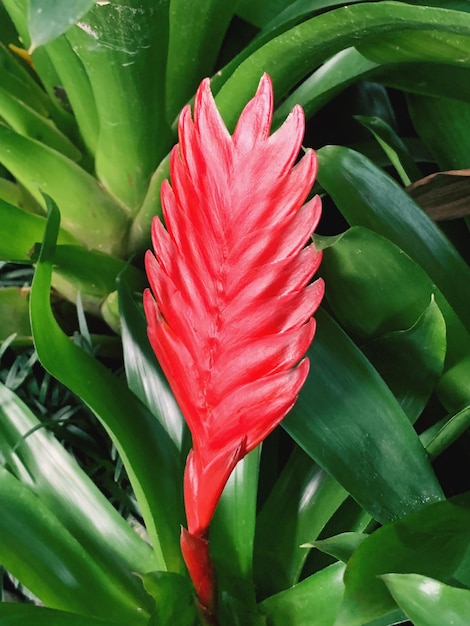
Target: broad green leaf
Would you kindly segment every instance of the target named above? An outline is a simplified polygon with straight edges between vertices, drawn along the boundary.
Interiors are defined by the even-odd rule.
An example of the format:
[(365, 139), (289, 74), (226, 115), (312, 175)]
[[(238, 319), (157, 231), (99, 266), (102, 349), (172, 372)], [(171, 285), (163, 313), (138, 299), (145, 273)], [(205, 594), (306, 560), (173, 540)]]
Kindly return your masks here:
[(116, 620), (121, 623), (146, 624), (149, 617), (124, 589), (115, 586), (114, 581), (110, 581), (108, 574), (94, 559), (92, 555), (65, 529), (63, 525), (31, 491), (2, 466), (0, 470), (0, 495), (2, 503), (2, 514), (0, 518), (0, 562), (9, 571), (46, 604), (53, 608)]
[(106, 620), (83, 615), (25, 604), (15, 604), (2, 602), (0, 605), (0, 623), (4, 626), (37, 626), (119, 626), (120, 622), (113, 622)]
[(144, 586), (147, 591), (155, 600), (155, 606), (154, 623), (159, 626), (194, 626), (199, 622), (194, 601), (192, 586), (188, 579), (180, 575), (169, 572), (161, 572), (157, 571), (146, 574), (142, 577)]
[(420, 265), (439, 289), (465, 325), (470, 329), (470, 311), (466, 286), (470, 281), (470, 269), (440, 230), (425, 214), (399, 185), (364, 156), (350, 149), (338, 146), (327, 146), (318, 151), (319, 167), (318, 181), (324, 187), (348, 222), (352, 225), (362, 225), (382, 235), (394, 243)]
[(45, 3), (44, 0), (29, 0), (29, 9), (28, 22), (31, 41), (31, 50), (48, 42), (56, 38), (64, 33), (75, 23), (95, 4), (95, 0), (70, 0), (66, 3), (60, 0), (49, 0)]
[(415, 573), (446, 580), (457, 570), (464, 553), (470, 543), (470, 502), (467, 495), (458, 499), (431, 504), (422, 510), (382, 527), (361, 543), (348, 562), (344, 576), (345, 588), (344, 600), (335, 626), (360, 626), (395, 609), (395, 605), (379, 575), (391, 573)]
[(470, 590), (455, 588), (428, 577), (414, 574), (386, 574), (382, 578), (395, 600), (413, 622), (414, 626), (441, 626), (445, 624), (456, 626), (467, 626), (470, 613)]
[(309, 551), (303, 544), (316, 538), (347, 496), (347, 491), (316, 464), (300, 448), (296, 447), (258, 516), (255, 549), (255, 571), (257, 592), (262, 598), (276, 593), (297, 583)]
[(151, 549), (132, 529), (80, 468), (76, 462), (16, 395), (0, 383), (0, 455), (6, 460), (10, 472), (26, 485), (87, 551), (106, 572), (110, 583), (142, 599), (142, 587), (133, 573), (150, 571), (157, 566)]
[[(2, 236), (0, 239), (0, 260), (28, 263), (31, 261), (34, 245), (42, 240), (46, 223), (46, 219), (42, 216), (31, 214), (0, 199), (0, 222), (2, 226)], [(76, 243), (74, 237), (60, 229), (58, 242), (71, 244)]]
[(78, 293), (80, 293), (85, 310), (99, 315), (100, 307), (109, 294), (115, 291), (117, 278), (125, 269), (128, 282), (134, 290), (142, 291), (146, 284), (145, 278), (142, 272), (136, 268), (105, 253), (93, 250), (88, 250), (81, 246), (59, 245), (56, 250), (53, 279), (54, 287), (71, 301), (76, 302)]
[(434, 155), (439, 165), (441, 170), (449, 170), (467, 168), (470, 162), (470, 103), (462, 102), (448, 98), (430, 98), (419, 96), (412, 96), (408, 98), (409, 108), (415, 129)]
[(324, 250), (322, 273), (329, 287), (327, 291), (328, 302), (343, 325), (362, 340), (366, 340), (365, 352), (389, 385), (412, 422), (417, 420), (441, 374), (446, 357), (448, 365), (464, 357), (470, 349), (470, 338), (451, 308), (423, 270), (390, 241), (362, 227), (353, 227), (336, 240), (334, 244)]
[[(142, 309), (136, 303), (131, 294), (127, 280), (127, 272), (119, 280), (118, 286), (119, 302), (119, 310), (121, 318), (121, 328), (126, 376), (129, 387), (150, 410), (162, 425), (175, 444), (178, 450), (181, 450), (186, 429), (184, 419), (167, 381), (151, 347), (147, 335), (147, 323)], [(183, 455), (187, 452), (183, 448)]]
[(297, 626), (332, 626), (340, 606), (344, 591), (343, 577), (345, 568), (344, 563), (337, 563), (313, 575), (291, 588), (268, 598), (259, 605), (260, 612), (266, 616), (267, 623), (271, 626), (284, 626), (291, 624)]
[(47, 95), (14, 55), (8, 50), (4, 44), (0, 42), (0, 75), (2, 88), (6, 91), (13, 97), (19, 99), (28, 106), (34, 109), (41, 115), (46, 116), (52, 112), (54, 108)]
[[(173, 144), (173, 136), (166, 121), (165, 102), (165, 80), (168, 45), (169, 0), (163, 0), (157, 3), (152, 0), (131, 0), (124, 5), (113, 2), (98, 2), (87, 14), (79, 24), (68, 31), (66, 37), (83, 64), (89, 78), (97, 109), (99, 124), (99, 134), (95, 152), (97, 176), (106, 189), (133, 213), (137, 212), (143, 202), (151, 174)], [(125, 159), (116, 157), (125, 154)]]
[(383, 120), (377, 117), (355, 116), (356, 119), (373, 134), (377, 141), (384, 151), (399, 175), (403, 185), (408, 186), (412, 181), (423, 177), (415, 164), (406, 146), (400, 138), (390, 126)]
[(289, 4), (289, 0), (258, 0), (256, 3), (249, 0), (240, 0), (237, 2), (236, 13), (245, 20), (254, 25), (260, 28), (272, 20), (275, 16), (286, 8)]
[(176, 448), (168, 435), (156, 419), (127, 387), (91, 355), (69, 341), (54, 319), (49, 300), (49, 294), (56, 238), (60, 219), (57, 208), (50, 198), (46, 198), (50, 213), (43, 244), (37, 266), (31, 293), (31, 318), (34, 342), (40, 359), (45, 369), (76, 393), (95, 413), (113, 440), (124, 464), (138, 500), (158, 561), (158, 570), (179, 571), (182, 566), (179, 545), (179, 527), (182, 521), (181, 472)]
[[(440, 32), (470, 35), (470, 15), (461, 12), (427, 7), (416, 7), (401, 3), (384, 1), (377, 3), (362, 3), (336, 9), (310, 19), (279, 35), (265, 44), (244, 60), (233, 71), (233, 65), (225, 70), (231, 75), (227, 78), (222, 70), (218, 83), (224, 83), (217, 96), (217, 103), (228, 126), (232, 128), (243, 106), (253, 94), (263, 71), (269, 72), (273, 80), (277, 98), (281, 98), (310, 72), (338, 52), (370, 37), (380, 38), (388, 33), (435, 30)], [(459, 58), (456, 52), (454, 60)]]
[(443, 495), (423, 448), (407, 417), (386, 385), (369, 362), (355, 345), (323, 310), (316, 314), (318, 325), (316, 336), (308, 353), (311, 363), (309, 375), (296, 404), (282, 424), (300, 446), (343, 486), (364, 509), (381, 524), (401, 517), (407, 513), (418, 510), (430, 502), (441, 500)]
[(66, 136), (57, 129), (55, 125), (2, 88), (0, 88), (0, 115), (7, 123), (14, 130), (20, 134), (35, 140), (39, 141), (63, 154), (74, 161), (80, 160), (81, 155), (79, 151)]
[(214, 65), (227, 29), (236, 9), (237, 2), (227, 2), (223, 0), (172, 0), (170, 4), (170, 24), (166, 84), (166, 110), (168, 122), (172, 124), (182, 107), (190, 100), (202, 79), (214, 72)]
[(435, 387), (443, 369), (446, 352), (446, 324), (441, 312), (433, 298), (429, 305), (411, 328), (400, 330), (386, 334), (376, 339), (363, 348), (365, 353), (387, 383), (412, 423), (418, 418), (425, 407)]
[(31, 331), (29, 319), (29, 288), (11, 287), (3, 287), (0, 291), (0, 344), (15, 332), (16, 335), (15, 344), (22, 343), (31, 344)]
[[(217, 507), (211, 526), (210, 537), (211, 553), (217, 573), (220, 596), (226, 601), (230, 598), (237, 602), (247, 610), (254, 609), (255, 603), (255, 590), (253, 584), (253, 550), (255, 531), (258, 478), (260, 454), (261, 449), (257, 448), (244, 458), (236, 467), (229, 478)], [(222, 612), (231, 609), (230, 605), (221, 608)]]
[(64, 227), (86, 246), (118, 256), (123, 253), (124, 237), (127, 225), (127, 216), (122, 207), (118, 204), (104, 191), (96, 180), (72, 161), (52, 149), (20, 135), (0, 124), (0, 161), (28, 190), (43, 205), (41, 192), (49, 193), (60, 206), (64, 217)]

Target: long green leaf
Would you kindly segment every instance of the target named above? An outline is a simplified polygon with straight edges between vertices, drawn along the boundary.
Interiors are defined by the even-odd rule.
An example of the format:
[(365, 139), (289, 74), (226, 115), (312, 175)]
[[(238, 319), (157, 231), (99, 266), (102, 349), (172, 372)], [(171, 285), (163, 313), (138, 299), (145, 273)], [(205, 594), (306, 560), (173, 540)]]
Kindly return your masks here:
[(297, 443), (346, 489), (363, 508), (377, 520), (383, 523), (419, 509), (429, 503), (443, 498), (443, 494), (416, 433), (388, 388), (362, 353), (324, 311), (317, 313), (318, 329), (309, 354), (311, 361), (310, 373), (294, 408), (282, 424)]
[(182, 449), (186, 430), (184, 419), (166, 379), (160, 367), (147, 337), (147, 324), (142, 309), (138, 307), (130, 292), (126, 273), (119, 281), (118, 293), (119, 297), (119, 308), (121, 319), (121, 333), (123, 344), (124, 358), (127, 381), (130, 389), (144, 402), (172, 439), (179, 451)]
[(171, 125), (184, 104), (189, 101), (196, 90), (199, 83), (203, 78), (213, 73), (215, 63), (223, 38), (235, 11), (237, 2), (226, 2), (226, 0), (200, 0), (196, 3), (192, 0), (172, 0), (170, 4), (170, 24), (166, 84), (166, 109), (168, 121)]
[(343, 603), (335, 626), (360, 626), (395, 609), (395, 605), (387, 590), (383, 581), (378, 577), (382, 574), (395, 573), (410, 573), (421, 574), (446, 581), (457, 569), (470, 542), (470, 510), (468, 495), (452, 501), (448, 501), (432, 504), (418, 512), (381, 528), (360, 544), (348, 562), (344, 578), (346, 589)]
[(179, 545), (179, 527), (182, 521), (181, 473), (177, 452), (170, 438), (158, 422), (133, 394), (107, 369), (87, 353), (69, 341), (54, 319), (49, 300), (49, 294), (56, 238), (60, 219), (58, 211), (51, 200), (46, 198), (50, 213), (45, 236), (33, 283), (31, 297), (31, 318), (34, 341), (41, 362), (48, 371), (76, 393), (95, 413), (112, 438), (121, 456), (136, 494), (161, 569), (179, 570), (182, 566)]
[(394, 180), (374, 165), (369, 159), (357, 152), (340, 146), (328, 146), (319, 150), (319, 182), (324, 187), (346, 219), (352, 225), (361, 225), (382, 235), (394, 243), (419, 264), (434, 282), (465, 325), (470, 329), (470, 311), (466, 286), (470, 281), (470, 269), (455, 249), (439, 229)]
[(45, 603), (53, 608), (116, 620), (121, 623), (145, 624), (148, 620), (141, 607), (124, 594), (122, 589), (114, 585), (108, 575), (50, 511), (31, 491), (4, 468), (0, 466), (0, 492), (2, 504), (2, 514), (0, 518), (0, 560), (7, 569)]
[[(0, 240), (0, 259), (3, 260), (27, 263), (31, 261), (33, 247), (43, 239), (46, 223), (46, 219), (42, 216), (31, 214), (0, 199), (0, 222), (2, 226), (2, 236)], [(72, 244), (76, 243), (75, 238), (61, 229), (59, 233), (58, 242)]]
[(451, 587), (437, 580), (427, 577), (414, 574), (386, 574), (382, 578), (396, 601), (412, 621), (415, 626), (441, 626), (445, 624), (456, 626), (467, 626), (470, 613), (470, 590)]
[(97, 181), (74, 162), (57, 152), (31, 139), (22, 136), (0, 124), (0, 161), (28, 190), (43, 205), (41, 191), (50, 194), (63, 210), (65, 228), (69, 231), (86, 246), (117, 255), (123, 251), (125, 234), (127, 225), (127, 216), (120, 205), (115, 202), (101, 187)]
[(105, 571), (109, 579), (117, 588), (120, 584), (124, 594), (130, 591), (138, 597), (142, 595), (143, 588), (133, 572), (146, 572), (154, 570), (157, 566), (151, 549), (123, 519), (80, 468), (76, 462), (45, 428), (18, 397), (6, 387), (0, 384), (0, 449), (2, 457), (6, 459), (11, 472), (33, 492), (61, 522)]
[(73, 613), (34, 606), (22, 604), (0, 603), (0, 623), (4, 626), (37, 626), (119, 626), (119, 622), (113, 622), (106, 620), (98, 619), (85, 615), (80, 615)]
[[(243, 106), (254, 92), (262, 72), (266, 71), (272, 76), (278, 98), (282, 98), (288, 91), (310, 72), (338, 52), (370, 37), (380, 38), (388, 33), (398, 33), (434, 30), (449, 33), (470, 35), (470, 15), (462, 12), (426, 7), (414, 7), (404, 3), (383, 1), (371, 3), (367, 2), (337, 9), (310, 19), (271, 40), (238, 65), (227, 80), (223, 70), (218, 82), (226, 80), (217, 96), (218, 107), (229, 127), (233, 127)], [(456, 51), (455, 62), (460, 57)]]
[(56, 38), (65, 32), (85, 14), (94, 4), (94, 0), (68, 0), (67, 4), (59, 0), (49, 0), (45, 3), (44, 0), (29, 0), (29, 11), (28, 22), (31, 39), (31, 50)]
[[(83, 63), (91, 84), (99, 119), (99, 134), (96, 150), (96, 172), (102, 184), (134, 214), (143, 202), (151, 174), (173, 143), (172, 135), (166, 122), (165, 109), (165, 75), (168, 39), (168, 20), (169, 0), (156, 3), (152, 0), (131, 0), (124, 5), (114, 1), (97, 3), (80, 23), (67, 32), (66, 37)], [(123, 154), (126, 158), (115, 158)]]
[(263, 601), (259, 606), (261, 612), (266, 615), (267, 623), (271, 626), (285, 626), (290, 623), (296, 626), (332, 626), (339, 609), (344, 591), (343, 576), (345, 568), (344, 563), (336, 563), (287, 590), (273, 596)]
[(303, 544), (316, 538), (347, 496), (347, 491), (316, 464), (298, 446), (291, 456), (258, 516), (255, 549), (255, 570), (258, 593), (263, 598), (290, 587), (297, 582), (309, 551)]

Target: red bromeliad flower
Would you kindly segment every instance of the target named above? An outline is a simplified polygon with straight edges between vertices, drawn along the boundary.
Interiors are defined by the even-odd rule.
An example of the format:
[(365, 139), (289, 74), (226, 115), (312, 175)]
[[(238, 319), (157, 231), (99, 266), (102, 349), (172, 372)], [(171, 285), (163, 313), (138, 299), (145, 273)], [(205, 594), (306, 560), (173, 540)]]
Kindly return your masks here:
[(316, 324), (312, 317), (322, 298), (324, 289), (322, 280), (310, 283), (322, 256), (309, 241), (320, 217), (321, 205), (318, 196), (304, 204), (316, 177), (317, 157), (310, 149), (294, 167), (304, 135), (304, 114), (297, 105), (283, 125), (270, 136), (274, 96), (269, 76), (263, 75), (256, 94), (243, 111), (232, 136), (228, 132), (214, 103), (208, 78), (202, 82), (196, 94), (193, 120), (189, 106), (185, 107), (179, 120), (179, 143), (172, 151), (170, 165), (171, 185), (165, 180), (161, 192), (166, 231), (158, 217), (154, 220), (152, 233), (155, 256), (149, 251), (146, 257), (146, 268), (153, 295), (146, 289), (144, 300), (150, 342), (167, 377), (192, 434), (193, 447), (187, 458), (184, 481), (184, 494), (188, 528), (182, 535), (183, 553), (202, 605), (210, 608), (213, 593), (206, 539), (209, 525), (226, 482), (238, 461), (256, 446), (277, 426), (293, 405), (309, 371), (308, 359), (301, 360), (312, 340)]

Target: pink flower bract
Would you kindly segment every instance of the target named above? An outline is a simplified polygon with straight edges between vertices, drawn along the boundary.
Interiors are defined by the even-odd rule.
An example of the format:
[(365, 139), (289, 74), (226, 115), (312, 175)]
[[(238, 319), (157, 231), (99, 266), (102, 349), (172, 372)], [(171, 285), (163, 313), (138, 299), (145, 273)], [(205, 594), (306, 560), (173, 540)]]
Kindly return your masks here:
[(323, 281), (310, 282), (322, 258), (310, 240), (322, 210), (318, 196), (305, 203), (315, 178), (317, 163), (315, 153), (309, 149), (296, 165), (304, 133), (304, 114), (297, 105), (282, 126), (270, 136), (274, 95), (269, 77), (264, 74), (254, 97), (243, 109), (233, 135), (229, 133), (215, 105), (208, 78), (202, 82), (196, 94), (193, 119), (189, 105), (183, 109), (179, 123), (179, 144), (172, 150), (170, 164), (171, 187), (167, 180), (160, 189), (166, 230), (158, 218), (153, 221), (152, 238), (155, 255), (147, 252), (146, 267), (151, 289), (144, 292), (144, 302), (150, 342), (167, 377), (192, 434), (193, 445), (185, 468), (184, 493), (189, 532), (196, 536), (205, 536), (225, 483), (237, 462), (260, 443), (279, 423), (294, 404), (310, 365), (303, 357), (312, 340), (315, 327), (313, 315), (323, 297)]

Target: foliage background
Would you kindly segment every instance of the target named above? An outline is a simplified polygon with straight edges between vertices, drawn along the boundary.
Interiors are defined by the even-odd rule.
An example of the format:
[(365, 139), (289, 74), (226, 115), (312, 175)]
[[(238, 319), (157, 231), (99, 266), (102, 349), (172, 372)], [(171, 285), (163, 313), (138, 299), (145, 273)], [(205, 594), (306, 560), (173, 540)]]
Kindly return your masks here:
[[(179, 550), (182, 469), (189, 444), (187, 431), (146, 341), (139, 295), (145, 285), (140, 256), (149, 244), (149, 221), (159, 210), (159, 185), (168, 173), (167, 154), (176, 140), (174, 120), (203, 77), (210, 74), (217, 103), (230, 129), (265, 70), (273, 77), (276, 99), (275, 125), (281, 123), (295, 102), (302, 103), (309, 121), (305, 144), (319, 150), (319, 176), (315, 191), (322, 194), (325, 208), (317, 242), (325, 251), (321, 271), (328, 288), (311, 354), (311, 374), (295, 408), (278, 430), (240, 466), (225, 490), (210, 538), (219, 581), (221, 624), (387, 625), (410, 620), (418, 626), (465, 621), (470, 609), (468, 454), (470, 338), (468, 217), (470, 16), (467, 1), (357, 2), (346, 6), (336, 1), (257, 2), (189, 1), (55, 2), (4, 0), (0, 7), (0, 205), (2, 280), (0, 295), (3, 383), (0, 389), (0, 490), (2, 501), (0, 556), (9, 590), (24, 584), (34, 604), (0, 603), (1, 623), (89, 624), (191, 624), (197, 619)], [(30, 290), (31, 265), (36, 269)]]

